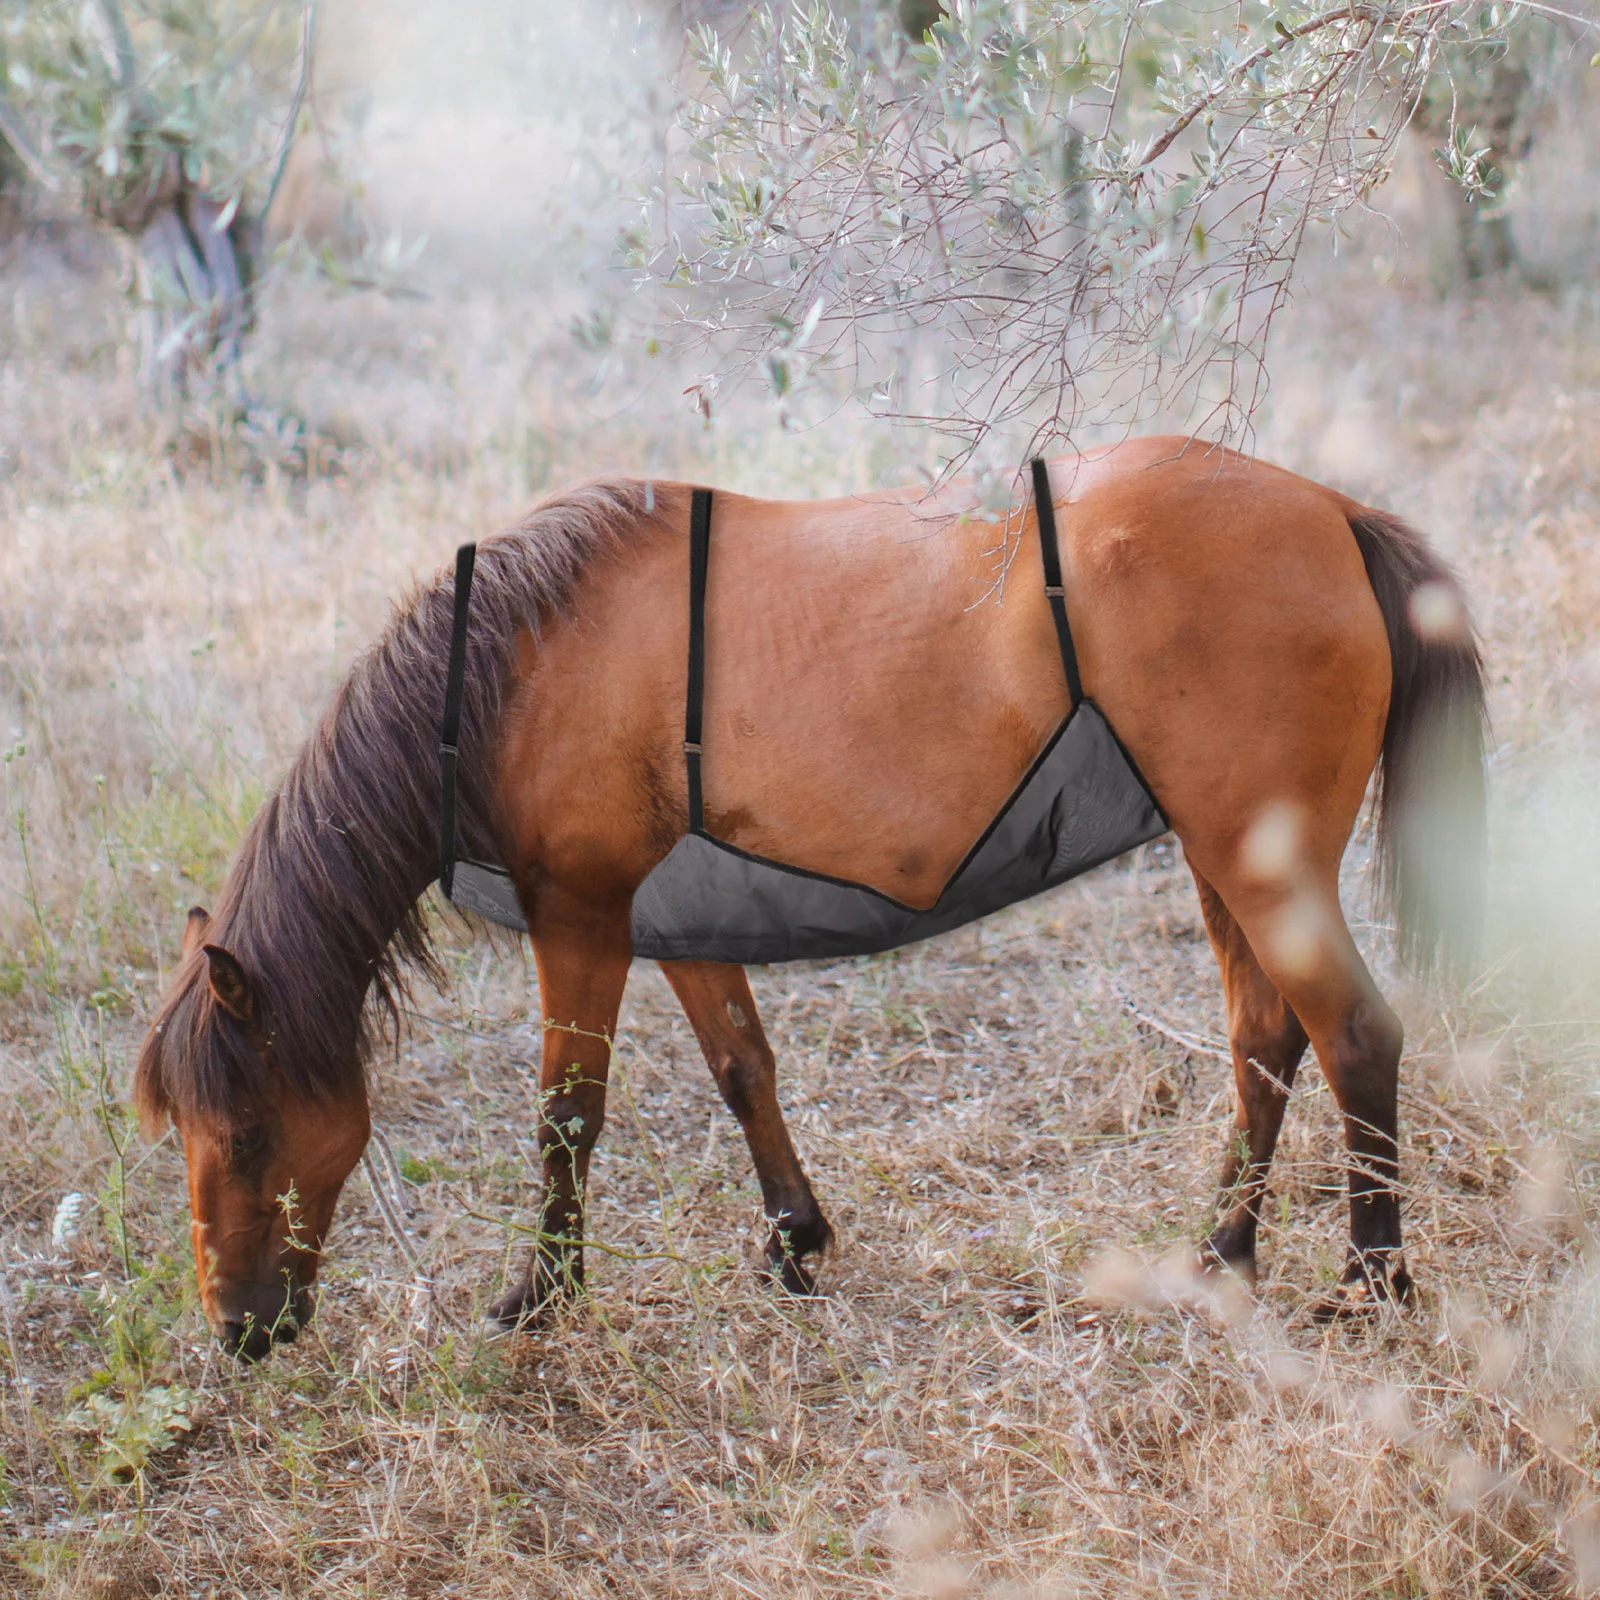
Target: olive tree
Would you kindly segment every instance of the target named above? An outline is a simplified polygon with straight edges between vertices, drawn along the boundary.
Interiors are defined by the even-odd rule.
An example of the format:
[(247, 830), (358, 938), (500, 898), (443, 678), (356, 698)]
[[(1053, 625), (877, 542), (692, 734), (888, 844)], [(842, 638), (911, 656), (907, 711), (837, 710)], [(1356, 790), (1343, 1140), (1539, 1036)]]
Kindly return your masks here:
[(262, 222), (277, 186), (310, 78), (314, 18), (312, 0), (0, 0), (0, 134), (35, 180), (110, 228), (124, 246), (138, 330), (141, 376), (153, 393), (183, 395), (199, 380), (233, 380), (261, 266)]
[[(947, 0), (940, 6), (807, 4), (759, 6), (733, 38), (695, 30), (670, 166), (625, 242), (640, 279), (669, 297), (661, 325), (706, 361), (696, 398), (707, 409), (717, 388), (758, 376), (797, 419), (812, 398), (851, 395), (889, 417), (937, 426), (952, 439), (947, 466), (986, 454), (997, 467), (1015, 465), (1017, 448), (1177, 412), (1224, 436), (1245, 427), (1262, 390), (1264, 341), (1312, 224), (1340, 225), (1385, 182), (1400, 135), (1453, 57), (1510, 38), (1529, 8), (1429, 0), (1198, 4), (1143, 0)], [(1486, 153), (1452, 125), (1445, 151), (1456, 180), (1484, 188)]]

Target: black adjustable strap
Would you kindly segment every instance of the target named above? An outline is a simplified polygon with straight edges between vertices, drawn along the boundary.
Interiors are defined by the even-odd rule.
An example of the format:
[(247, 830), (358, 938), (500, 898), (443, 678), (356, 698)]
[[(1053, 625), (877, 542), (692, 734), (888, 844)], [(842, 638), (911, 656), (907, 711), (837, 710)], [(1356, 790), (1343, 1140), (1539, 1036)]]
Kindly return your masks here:
[(456, 801), (459, 734), (463, 701), (467, 633), (476, 545), (468, 542), (458, 548), (455, 573), (455, 592), (451, 643), (440, 744), (442, 792), (441, 801), (441, 861), (440, 880), (447, 898), (451, 895), (456, 857)]
[(690, 594), (688, 676), (686, 701), (684, 749), (687, 773), (689, 824), (691, 833), (703, 832), (703, 806), (701, 773), (705, 654), (705, 607), (712, 498), (710, 489), (695, 489), (692, 496), (690, 538)]
[(1072, 704), (1076, 706), (1084, 697), (1075, 648), (1066, 610), (1053, 503), (1047, 465), (1043, 459), (1035, 458), (1031, 463), (1046, 593), (1052, 610), (1067, 684)]

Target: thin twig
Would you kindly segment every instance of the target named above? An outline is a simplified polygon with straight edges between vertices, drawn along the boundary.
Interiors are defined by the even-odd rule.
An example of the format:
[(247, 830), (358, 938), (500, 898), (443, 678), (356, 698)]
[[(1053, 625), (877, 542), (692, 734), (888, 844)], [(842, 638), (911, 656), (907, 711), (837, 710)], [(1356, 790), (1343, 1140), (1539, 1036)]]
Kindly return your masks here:
[(413, 1287), (423, 1298), (428, 1313), (437, 1315), (458, 1334), (464, 1332), (460, 1322), (439, 1303), (433, 1277), (425, 1268), (389, 1195), (369, 1151), (363, 1150), (362, 1163), (368, 1185), (388, 1233), (412, 1269)]
[(407, 1219), (415, 1215), (415, 1207), (409, 1197), (409, 1187), (391, 1146), (381, 1128), (373, 1125), (370, 1135), (370, 1143), (377, 1145), (393, 1187), (392, 1194), (397, 1207)]
[(1221, 1046), (1184, 1032), (1150, 1015), (1138, 1007), (1113, 976), (1109, 983), (1124, 1009), (1138, 1021), (1192, 1053), (1206, 1056), (1232, 1065), (1232, 1055)]
[(296, 89), (282, 130), (279, 150), (274, 164), (273, 175), (258, 214), (264, 221), (270, 211), (282, 181), (294, 142), (299, 116), (309, 90), (313, 67), (315, 38), (316, 0), (305, 0), (298, 53), (298, 65)]

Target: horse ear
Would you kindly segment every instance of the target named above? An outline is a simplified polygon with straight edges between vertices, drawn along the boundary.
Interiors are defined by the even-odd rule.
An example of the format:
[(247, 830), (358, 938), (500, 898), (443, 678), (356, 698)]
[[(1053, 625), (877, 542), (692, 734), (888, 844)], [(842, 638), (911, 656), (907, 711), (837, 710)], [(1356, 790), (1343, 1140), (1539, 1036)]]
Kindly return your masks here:
[(254, 996), (243, 969), (232, 954), (220, 946), (208, 943), (202, 947), (208, 962), (210, 987), (216, 1000), (229, 1014), (242, 1023), (251, 1023), (255, 1014)]
[(192, 954), (201, 944), (209, 927), (210, 921), (209, 914), (204, 907), (194, 906), (188, 912), (181, 944), (181, 953), (185, 958)]

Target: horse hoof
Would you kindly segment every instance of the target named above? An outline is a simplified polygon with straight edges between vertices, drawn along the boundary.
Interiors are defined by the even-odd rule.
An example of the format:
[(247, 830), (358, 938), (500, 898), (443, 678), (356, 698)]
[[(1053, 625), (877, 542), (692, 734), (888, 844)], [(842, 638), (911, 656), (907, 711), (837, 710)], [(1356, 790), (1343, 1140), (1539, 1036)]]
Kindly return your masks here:
[(797, 1258), (791, 1254), (768, 1256), (761, 1270), (761, 1276), (779, 1287), (792, 1296), (800, 1298), (818, 1298), (815, 1275)]
[(1253, 1253), (1241, 1254), (1229, 1250), (1214, 1239), (1206, 1239), (1198, 1248), (1196, 1265), (1202, 1278), (1230, 1281), (1253, 1296), (1257, 1287), (1257, 1264)]
[(1412, 1300), (1414, 1283), (1401, 1260), (1390, 1268), (1354, 1261), (1346, 1269), (1344, 1276), (1334, 1290), (1313, 1305), (1310, 1314), (1312, 1322), (1322, 1325), (1373, 1318), (1385, 1304), (1399, 1308)]
[(550, 1316), (550, 1301), (548, 1296), (537, 1296), (528, 1285), (514, 1288), (489, 1307), (484, 1319), (486, 1332), (495, 1337), (512, 1335), (532, 1331), (547, 1322)]
[(571, 1273), (558, 1274), (540, 1271), (516, 1284), (491, 1306), (486, 1314), (486, 1325), (492, 1333), (511, 1334), (533, 1331), (548, 1324), (558, 1306), (575, 1300), (582, 1289), (582, 1276)]

